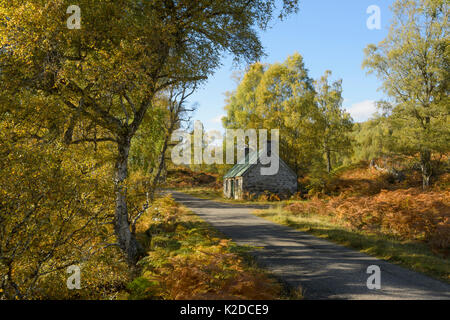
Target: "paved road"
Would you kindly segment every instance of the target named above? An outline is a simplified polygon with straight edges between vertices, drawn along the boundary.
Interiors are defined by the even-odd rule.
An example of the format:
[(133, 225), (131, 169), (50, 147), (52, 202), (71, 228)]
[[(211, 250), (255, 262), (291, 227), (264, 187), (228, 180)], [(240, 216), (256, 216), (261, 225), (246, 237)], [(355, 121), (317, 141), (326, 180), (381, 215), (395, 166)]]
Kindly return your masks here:
[[(176, 192), (171, 192), (175, 200), (187, 207), (238, 244), (256, 246), (264, 248), (253, 252), (258, 262), (289, 284), (295, 287), (301, 286), (306, 299), (445, 299), (450, 300), (450, 285), (417, 273), (361, 253), (293, 229), (288, 227), (279, 225), (256, 216), (251, 213), (254, 208), (245, 205), (227, 204), (196, 198), (192, 196)], [(375, 264), (381, 268), (381, 290), (368, 290), (366, 283), (368, 278), (367, 267)]]

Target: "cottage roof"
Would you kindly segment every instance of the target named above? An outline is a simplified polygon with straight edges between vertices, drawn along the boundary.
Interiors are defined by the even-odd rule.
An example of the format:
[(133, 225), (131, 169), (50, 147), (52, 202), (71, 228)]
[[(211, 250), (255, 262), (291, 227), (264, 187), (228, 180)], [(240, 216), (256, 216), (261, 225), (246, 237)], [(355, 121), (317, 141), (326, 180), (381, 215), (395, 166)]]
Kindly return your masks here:
[(224, 178), (229, 178), (242, 176), (256, 161), (257, 160), (258, 152), (254, 151), (252, 151), (245, 155), (245, 159), (244, 163), (239, 163), (240, 161), (231, 168), (224, 176)]
[[(262, 148), (259, 152), (255, 151), (249, 152), (245, 157), (245, 161), (239, 161), (224, 175), (224, 179), (230, 178), (239, 177), (243, 176), (250, 168), (256, 165), (258, 161), (262, 156), (262, 153), (266, 151)], [(295, 172), (280, 158), (277, 156), (281, 165), (285, 166), (294, 176), (297, 176)], [(240, 162), (245, 162), (241, 164)]]

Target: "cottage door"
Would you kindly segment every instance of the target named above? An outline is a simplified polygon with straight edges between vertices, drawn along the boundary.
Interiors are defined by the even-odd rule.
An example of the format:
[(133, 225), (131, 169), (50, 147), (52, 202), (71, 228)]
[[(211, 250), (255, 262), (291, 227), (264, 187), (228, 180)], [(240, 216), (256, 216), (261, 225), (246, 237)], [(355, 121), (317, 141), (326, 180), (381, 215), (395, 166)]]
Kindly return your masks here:
[(231, 198), (234, 198), (234, 180), (231, 180), (231, 194), (230, 192)]

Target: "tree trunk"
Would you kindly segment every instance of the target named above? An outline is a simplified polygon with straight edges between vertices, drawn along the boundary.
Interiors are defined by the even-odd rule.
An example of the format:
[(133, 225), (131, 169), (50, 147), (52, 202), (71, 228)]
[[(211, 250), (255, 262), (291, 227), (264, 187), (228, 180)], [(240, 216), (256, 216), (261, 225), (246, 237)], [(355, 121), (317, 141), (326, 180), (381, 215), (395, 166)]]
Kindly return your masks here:
[(115, 170), (116, 170), (115, 184), (116, 202), (114, 227), (118, 242), (120, 247), (126, 255), (129, 265), (135, 265), (139, 258), (140, 252), (140, 246), (136, 239), (135, 235), (131, 232), (127, 206), (127, 190), (124, 184), (128, 174), (128, 157), (131, 143), (129, 138), (123, 138), (118, 141), (118, 153)]
[(171, 125), (171, 127), (165, 137), (163, 147), (160, 154), (159, 159), (159, 163), (157, 171), (153, 179), (151, 187), (150, 200), (152, 202), (153, 202), (156, 189), (162, 172), (165, 167), (165, 158), (168, 146), (169, 140), (173, 131)]
[(332, 169), (331, 160), (331, 154), (330, 150), (326, 150), (326, 154), (327, 166), (327, 172), (330, 173)]
[(427, 150), (421, 152), (421, 166), (423, 185), (423, 189), (426, 189), (430, 184), (430, 178), (432, 174), (431, 156), (431, 152)]

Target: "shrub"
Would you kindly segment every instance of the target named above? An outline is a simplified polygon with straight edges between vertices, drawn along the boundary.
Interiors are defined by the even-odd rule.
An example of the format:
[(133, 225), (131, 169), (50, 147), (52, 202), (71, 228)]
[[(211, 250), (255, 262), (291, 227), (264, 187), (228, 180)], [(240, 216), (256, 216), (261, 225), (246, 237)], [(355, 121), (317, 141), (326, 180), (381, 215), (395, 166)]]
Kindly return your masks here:
[(243, 199), (249, 201), (253, 201), (257, 200), (257, 195), (254, 193), (247, 192), (243, 192)]
[(276, 283), (260, 272), (244, 269), (241, 258), (237, 255), (229, 252), (227, 244), (220, 243), (213, 246), (205, 247), (196, 252), (189, 250), (189, 255), (180, 252), (172, 257), (167, 258), (160, 250), (152, 253), (143, 263), (146, 277), (158, 279), (149, 285), (149, 291), (159, 293), (157, 298), (170, 299), (275, 299), (280, 289)]
[[(249, 267), (241, 255), (242, 249), (229, 241), (218, 237), (202, 222), (185, 213), (169, 196), (158, 200), (143, 219), (138, 229), (149, 228), (147, 233), (152, 239), (148, 255), (138, 263), (142, 268), (142, 275), (129, 284), (130, 299), (274, 299), (278, 297), (281, 291), (281, 286), (258, 269)], [(169, 221), (176, 225), (175, 229), (164, 227)]]
[(359, 229), (379, 229), (386, 233), (392, 234), (404, 239), (415, 239), (428, 241), (442, 248), (448, 248), (450, 233), (444, 231), (449, 228), (450, 206), (450, 192), (423, 192), (417, 189), (412, 188), (407, 190), (384, 191), (375, 196), (369, 197), (355, 197), (349, 198), (337, 203), (336, 209), (336, 213), (339, 217), (348, 222), (351, 227)]
[(258, 196), (258, 201), (264, 202), (268, 202), (268, 201), (272, 202), (277, 201), (281, 201), (280, 195), (272, 193), (266, 190)]
[(411, 189), (390, 191), (384, 190), (378, 194), (370, 196), (355, 196), (347, 197), (343, 195), (326, 200), (321, 200), (316, 197), (309, 201), (297, 202), (286, 206), (285, 209), (295, 215), (314, 214), (322, 214), (331, 215), (352, 229), (389, 234), (405, 240), (419, 240), (428, 242), (434, 248), (448, 250), (450, 243), (450, 191), (432, 191), (424, 192), (419, 188), (409, 188)]

